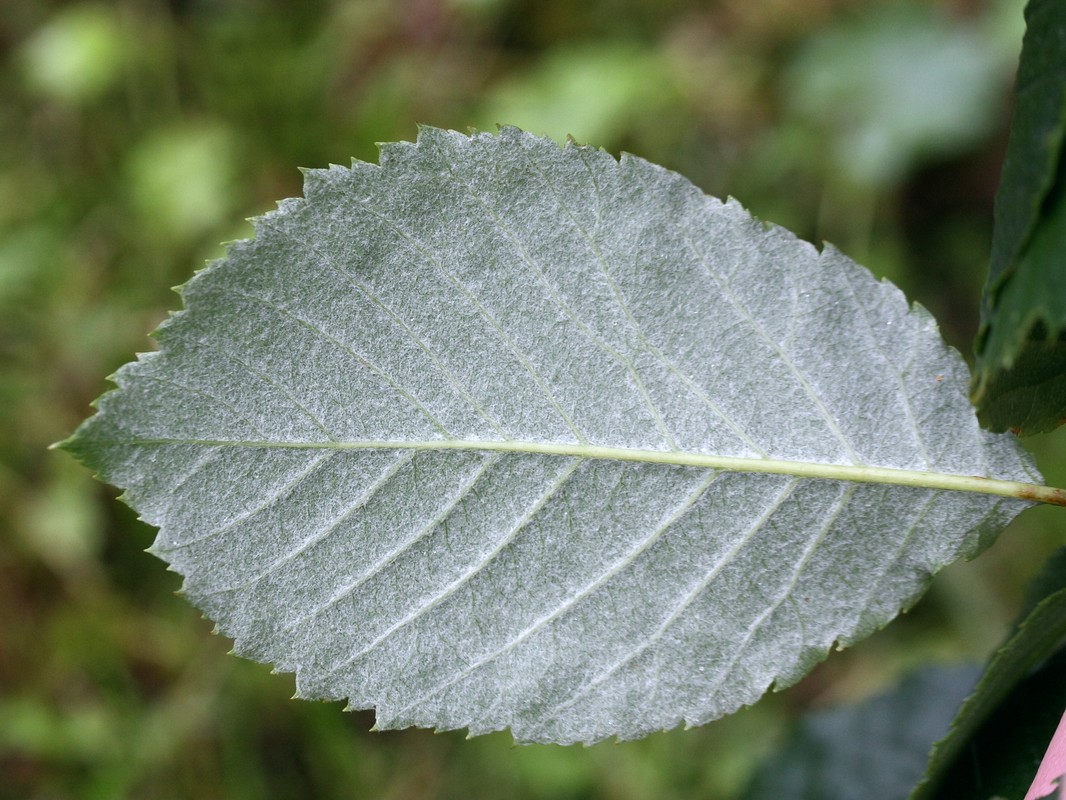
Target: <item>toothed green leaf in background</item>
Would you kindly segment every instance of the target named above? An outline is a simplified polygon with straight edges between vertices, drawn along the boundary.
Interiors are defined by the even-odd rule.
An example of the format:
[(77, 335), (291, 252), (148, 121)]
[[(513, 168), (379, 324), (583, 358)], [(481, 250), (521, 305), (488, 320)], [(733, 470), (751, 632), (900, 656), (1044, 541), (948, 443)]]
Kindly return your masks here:
[(1049, 431), (1066, 421), (1066, 165), (1062, 156), (1066, 117), (1066, 6), (1058, 0), (1031, 0), (1026, 10), (1027, 27), (1017, 81), (1017, 97), (1011, 134), (996, 202), (990, 273), (984, 291), (981, 328), (976, 341), (977, 360), (971, 395), (982, 423), (994, 431), (1012, 429), (1024, 435)]
[(980, 674), (975, 666), (959, 667), (929, 667), (909, 676), (889, 691), (858, 704), (819, 711), (806, 715), (783, 747), (764, 761), (743, 800), (901, 800), (922, 774), (930, 746), (945, 732), (958, 706)]
[[(1050, 684), (1061, 683), (1061, 670), (1066, 662), (1061, 656), (1048, 662), (1066, 641), (1066, 548), (1052, 556), (1030, 588), (1028, 602), (1012, 634), (991, 660), (985, 673), (954, 719), (950, 733), (933, 748), (925, 775), (911, 796), (911, 800), (930, 800), (940, 797), (978, 796), (964, 791), (958, 784), (959, 776), (971, 771), (975, 759), (980, 759), (980, 773), (992, 785), (1006, 779), (1024, 794), (1066, 704), (1066, 693), (1042, 694)], [(986, 791), (984, 786), (975, 786), (974, 790)]]
[(957, 798), (982, 797), (1015, 799), (1022, 800), (1033, 781), (1066, 707), (1066, 683), (1061, 679), (1066, 667), (1066, 650), (1059, 650), (1015, 687), (1004, 701), (967, 742), (965, 748), (941, 777), (938, 793), (917, 795), (953, 800)]
[(296, 673), (298, 695), (376, 709), (379, 729), (416, 725), (481, 733), (509, 727), (518, 741), (588, 742), (709, 721), (799, 679), (833, 647), (862, 639), (915, 601), (939, 567), (985, 547), (1026, 501), (940, 487), (941, 474), (1030, 481), (1040, 477), (1013, 438), (981, 431), (966, 396), (968, 373), (959, 355), (944, 345), (930, 316), (831, 247), (824, 252), (751, 218), (737, 203), (710, 199), (680, 176), (644, 161), (503, 129), (498, 136), (422, 129), (417, 142), (384, 145), (380, 163), (308, 171), (304, 196), (255, 221), (256, 234), (182, 287), (185, 307), (157, 331), (160, 350), (118, 370), (112, 393), (64, 446), (114, 484), (159, 534), (152, 550), (185, 577), (184, 592), (235, 641), (235, 652)]

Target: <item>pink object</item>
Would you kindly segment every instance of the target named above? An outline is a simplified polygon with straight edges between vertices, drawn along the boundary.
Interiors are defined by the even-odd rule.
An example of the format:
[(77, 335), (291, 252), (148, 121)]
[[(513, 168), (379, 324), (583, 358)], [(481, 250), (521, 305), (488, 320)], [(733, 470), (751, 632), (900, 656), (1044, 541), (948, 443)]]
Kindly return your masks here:
[(1059, 800), (1066, 800), (1066, 781), (1061, 780), (1066, 773), (1066, 712), (1064, 712), (1041, 763), (1035, 778), (1023, 800), (1036, 800), (1053, 796)]

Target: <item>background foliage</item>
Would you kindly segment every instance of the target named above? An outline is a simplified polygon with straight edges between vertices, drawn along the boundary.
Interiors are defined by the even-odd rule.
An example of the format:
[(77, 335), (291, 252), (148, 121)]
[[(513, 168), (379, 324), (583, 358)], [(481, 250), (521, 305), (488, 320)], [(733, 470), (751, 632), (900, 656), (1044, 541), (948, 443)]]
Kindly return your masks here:
[[(590, 0), (319, 0), (298, 4), (257, 0), (123, 0), (73, 3), (9, 0), (0, 7), (0, 419), (0, 709), (0, 797), (495, 797), (610, 798), (733, 797), (797, 714), (877, 692), (919, 663), (984, 658), (1003, 636), (1021, 603), (1022, 587), (1062, 537), (1054, 509), (1028, 511), (980, 561), (947, 569), (914, 612), (851, 651), (835, 656), (799, 685), (725, 721), (621, 745), (513, 748), (507, 733), (476, 739), (417, 730), (371, 734), (372, 714), (344, 715), (337, 707), (289, 702), (293, 679), (224, 655), (229, 646), (174, 593), (179, 580), (144, 552), (151, 533), (68, 457), (44, 449), (84, 419), (107, 374), (151, 342), (144, 337), (178, 301), (167, 289), (221, 250), (218, 242), (251, 234), (241, 220), (301, 191), (297, 167), (375, 158), (374, 141), (414, 138), (416, 122), (460, 129), (505, 123), (637, 154), (683, 173), (713, 195), (736, 195), (754, 212), (815, 241), (830, 240), (934, 311), (947, 339), (969, 356), (989, 254), (992, 203), (1003, 155), (1023, 20), (1019, 0), (918, 2), (850, 0)], [(1066, 485), (1066, 438), (1062, 432), (1030, 442), (1049, 483)]]

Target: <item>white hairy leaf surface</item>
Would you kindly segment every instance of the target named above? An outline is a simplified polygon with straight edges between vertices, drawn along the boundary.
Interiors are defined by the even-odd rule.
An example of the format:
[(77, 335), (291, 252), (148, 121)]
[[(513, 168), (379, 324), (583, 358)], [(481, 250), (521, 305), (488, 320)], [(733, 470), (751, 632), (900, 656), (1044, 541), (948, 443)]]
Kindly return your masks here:
[(495, 136), (422, 129), (417, 142), (383, 145), (380, 163), (307, 171), (304, 196), (255, 221), (256, 233), (182, 287), (185, 306), (157, 331), (160, 350), (120, 369), (97, 414), (63, 445), (125, 491), (125, 499), (160, 532), (151, 550), (184, 576), (184, 591), (236, 644), (235, 652), (295, 673), (299, 695), (376, 709), (379, 729), (417, 725), (479, 733), (509, 727), (518, 741), (588, 742), (709, 721), (803, 676), (832, 646), (862, 639), (916, 600), (937, 568), (983, 548), (1027, 502), (940, 486), (939, 475), (1031, 481), (1040, 477), (1011, 437), (981, 432), (966, 398), (967, 367), (941, 340), (931, 316), (832, 248), (821, 251), (639, 158), (551, 142), (508, 127)]

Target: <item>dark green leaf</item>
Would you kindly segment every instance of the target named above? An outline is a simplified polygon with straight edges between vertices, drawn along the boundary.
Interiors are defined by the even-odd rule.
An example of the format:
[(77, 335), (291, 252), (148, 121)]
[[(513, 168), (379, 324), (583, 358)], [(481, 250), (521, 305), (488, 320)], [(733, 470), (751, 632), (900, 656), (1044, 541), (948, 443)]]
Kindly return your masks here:
[(951, 718), (979, 675), (978, 667), (935, 668), (911, 675), (892, 690), (859, 704), (808, 714), (783, 748), (764, 763), (743, 800), (902, 800), (922, 774), (931, 744), (947, 730)]
[(1037, 774), (1038, 768), (1066, 707), (1066, 650), (1060, 650), (1012, 690), (997, 709), (989, 716), (944, 773), (935, 792), (924, 792), (913, 796), (950, 800), (957, 798), (1002, 798), (1006, 800), (1022, 800)]
[[(990, 775), (994, 762), (997, 774), (1012, 771), (1011, 759), (1015, 759), (1021, 772), (1032, 778), (1066, 703), (1066, 691), (1057, 690), (1044, 694), (1048, 678), (1064, 687), (1060, 672), (1065, 665), (1061, 656), (1044, 668), (1045, 677), (1029, 675), (1058, 650), (1066, 636), (1066, 551), (1065, 547), (1053, 557), (1032, 584), (1026, 608), (1013, 633), (993, 658), (973, 693), (966, 699), (953, 723), (951, 733), (935, 746), (924, 779), (912, 795), (912, 800), (928, 800), (939, 797), (977, 797), (960, 791), (957, 782), (969, 770), (979, 744), (980, 774)], [(1005, 749), (1013, 754), (1009, 759), (1001, 754)]]
[(971, 394), (983, 424), (994, 430), (1012, 429), (1023, 434), (1049, 431), (1066, 420), (1066, 166), (1061, 155), (1066, 124), (1066, 5), (1059, 0), (1031, 0), (1026, 12), (1027, 29), (1017, 83), (1017, 102), (1000, 189), (997, 196), (990, 274), (984, 291), (981, 328), (976, 341), (977, 362)]

